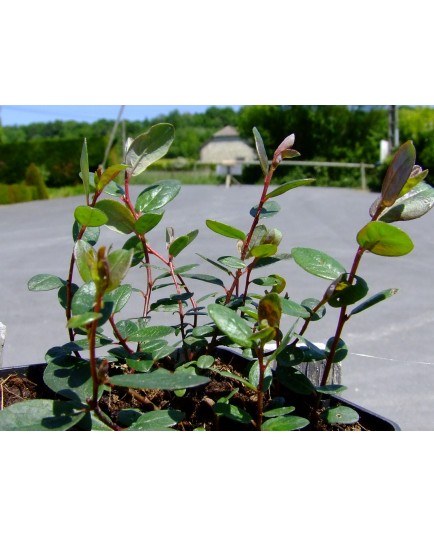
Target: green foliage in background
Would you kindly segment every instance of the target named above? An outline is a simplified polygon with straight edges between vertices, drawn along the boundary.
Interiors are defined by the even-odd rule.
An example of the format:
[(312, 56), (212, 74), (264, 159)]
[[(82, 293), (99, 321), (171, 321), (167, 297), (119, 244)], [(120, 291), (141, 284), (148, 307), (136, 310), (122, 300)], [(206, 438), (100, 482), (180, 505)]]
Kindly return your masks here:
[(45, 182), (44, 176), (40, 168), (33, 163), (31, 163), (28, 167), (26, 171), (25, 178), (25, 184), (35, 188), (36, 199), (49, 199), (49, 194)]
[[(304, 160), (346, 162), (362, 162), (378, 165), (375, 169), (366, 170), (368, 186), (377, 192), (390, 160), (379, 165), (380, 140), (388, 138), (388, 106), (304, 105), (255, 105), (241, 107), (239, 111), (211, 106), (204, 113), (192, 114), (175, 110), (156, 119), (174, 125), (178, 134), (165, 159), (154, 164), (152, 171), (166, 173), (165, 178), (160, 174), (154, 179), (175, 178), (184, 183), (208, 182), (206, 177), (211, 178), (211, 182), (218, 183), (214, 170), (194, 170), (194, 162), (199, 159), (201, 147), (220, 129), (227, 125), (236, 126), (242, 138), (254, 145), (251, 125), (255, 123), (262, 134), (265, 149), (270, 152), (288, 131), (296, 132), (298, 145)], [(51, 188), (77, 185), (80, 181), (76, 167), (83, 137), (89, 141), (89, 167), (94, 172), (102, 161), (114, 121), (100, 120), (92, 123), (69, 121), (56, 121), (49, 123), (37, 123), (25, 126), (2, 127), (0, 141), (0, 183), (17, 184), (24, 180), (26, 169), (32, 162), (39, 166), (43, 165), (47, 173), (46, 185)], [(434, 168), (434, 109), (427, 106), (399, 106), (399, 119), (400, 139), (410, 139), (418, 146), (420, 162), (424, 168)], [(314, 167), (282, 167), (276, 170), (275, 181), (281, 183), (306, 177), (315, 177), (317, 186), (360, 187), (360, 173), (358, 169)], [(123, 156), (122, 131), (119, 127), (106, 165), (121, 161)], [(135, 137), (153, 124), (146, 119), (142, 121), (125, 121), (126, 136)], [(261, 176), (258, 166), (244, 167), (241, 182), (248, 184), (260, 183)]]

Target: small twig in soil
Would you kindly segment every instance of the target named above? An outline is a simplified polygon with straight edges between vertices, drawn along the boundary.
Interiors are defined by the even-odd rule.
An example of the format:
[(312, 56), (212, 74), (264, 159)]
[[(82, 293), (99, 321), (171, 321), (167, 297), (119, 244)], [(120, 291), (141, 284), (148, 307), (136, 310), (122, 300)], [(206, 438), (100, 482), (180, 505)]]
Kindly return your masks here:
[(142, 395), (136, 391), (132, 389), (128, 389), (128, 393), (134, 398), (139, 401), (143, 404), (148, 406), (150, 405), (153, 409), (154, 410), (158, 410), (161, 408), (160, 407), (156, 405), (146, 396)]

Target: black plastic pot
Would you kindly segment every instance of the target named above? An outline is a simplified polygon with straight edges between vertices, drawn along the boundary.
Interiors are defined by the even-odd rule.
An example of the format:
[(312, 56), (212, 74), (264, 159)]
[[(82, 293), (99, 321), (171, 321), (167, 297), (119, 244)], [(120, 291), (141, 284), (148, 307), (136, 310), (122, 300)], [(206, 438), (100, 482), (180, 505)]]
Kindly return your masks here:
[[(336, 396), (329, 396), (330, 404), (338, 403), (350, 407), (356, 411), (360, 417), (359, 422), (362, 427), (370, 431), (401, 431), (399, 425), (389, 419), (368, 410), (343, 398)], [(12, 367), (0, 369), (0, 378), (5, 378), (12, 374), (17, 374), (24, 377), (41, 387), (42, 392), (45, 388), (43, 381), (43, 375), (46, 365), (45, 363), (41, 363), (25, 366)], [(239, 355), (229, 350), (225, 350), (219, 349), (219, 354), (224, 354), (232, 360), (242, 359)]]
[(46, 365), (45, 363), (39, 363), (26, 366), (26, 365), (14, 367), (0, 368), (0, 378), (7, 378), (9, 375), (16, 374), (27, 378), (31, 381), (38, 385), (43, 381), (43, 375)]
[[(401, 431), (399, 425), (389, 419), (375, 413), (344, 398), (335, 395), (331, 395), (327, 397), (323, 396), (323, 401), (327, 404), (325, 405), (333, 406), (337, 404), (344, 405), (353, 409), (359, 414), (359, 424), (368, 431)], [(218, 355), (231, 362), (236, 367), (242, 370), (245, 366), (246, 360), (238, 353), (230, 348), (224, 347), (220, 347), (217, 349)], [(316, 379), (317, 374), (314, 374), (315, 377), (310, 377), (311, 370), (304, 368), (303, 371), (315, 385), (317, 378)], [(336, 383), (340, 383), (339, 379)]]
[(401, 429), (397, 423), (362, 407), (339, 396), (333, 396), (329, 398), (341, 404), (352, 408), (359, 414), (360, 418), (359, 423), (365, 428), (371, 431), (400, 431)]

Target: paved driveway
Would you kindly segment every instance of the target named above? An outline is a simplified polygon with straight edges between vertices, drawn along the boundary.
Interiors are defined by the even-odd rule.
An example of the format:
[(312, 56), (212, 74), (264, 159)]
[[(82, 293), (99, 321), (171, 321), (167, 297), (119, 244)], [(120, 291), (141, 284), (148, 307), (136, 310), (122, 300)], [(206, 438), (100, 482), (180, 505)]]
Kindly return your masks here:
[[(371, 293), (395, 286), (401, 290), (396, 296), (355, 317), (348, 323), (343, 336), (352, 353), (343, 363), (343, 382), (348, 388), (345, 397), (397, 422), (403, 430), (434, 430), (434, 358), (432, 348), (434, 337), (434, 284), (433, 277), (434, 253), (433, 212), (421, 219), (401, 225), (413, 238), (415, 249), (409, 256), (400, 258), (384, 258), (371, 255), (364, 255), (359, 272), (368, 282)], [(0, 207), (0, 321), (8, 326), (3, 362), (4, 366), (43, 362), (45, 352), (49, 347), (66, 343), (67, 335), (55, 291), (34, 293), (27, 290), (27, 281), (35, 274), (48, 273), (66, 278), (72, 245), (71, 231), (74, 207), (82, 201), (79, 197), (58, 200), (40, 201)], [(281, 230), (284, 235), (280, 250), (289, 252), (292, 246), (313, 247), (327, 252), (349, 268), (357, 246), (354, 235), (369, 220), (368, 210), (376, 195), (356, 190), (308, 187), (294, 190), (276, 199), (283, 209), (276, 217), (263, 222)], [(208, 257), (236, 254), (233, 241), (215, 235), (204, 226), (204, 219), (209, 218), (219, 220), (246, 230), (252, 221), (248, 211), (258, 200), (261, 188), (254, 186), (235, 186), (229, 189), (213, 186), (185, 186), (178, 197), (167, 207), (163, 222), (175, 228), (176, 236), (200, 228), (199, 237), (178, 257), (178, 264), (197, 262), (209, 273), (222, 276), (193, 253), (199, 252)], [(274, 265), (273, 270), (287, 278), (289, 295), (295, 300), (322, 296), (328, 282), (306, 274), (290, 260)], [(329, 310), (324, 320), (312, 326), (309, 338), (323, 343), (333, 332), (337, 317), (335, 310)], [(104, 230), (100, 243), (120, 247), (125, 241), (125, 236)], [(164, 251), (164, 229), (155, 228), (149, 236), (155, 249)], [(143, 284), (143, 270), (135, 269), (129, 282), (137, 286)], [(195, 286), (196, 295), (216, 290), (200, 284)], [(134, 299), (124, 313), (137, 315)], [(133, 187), (133, 197), (139, 193), (143, 187)]]

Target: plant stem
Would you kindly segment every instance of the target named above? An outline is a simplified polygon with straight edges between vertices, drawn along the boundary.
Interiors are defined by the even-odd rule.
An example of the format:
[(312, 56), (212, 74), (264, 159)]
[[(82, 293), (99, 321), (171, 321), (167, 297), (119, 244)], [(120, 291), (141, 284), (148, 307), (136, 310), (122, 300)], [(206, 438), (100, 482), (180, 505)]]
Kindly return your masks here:
[(241, 260), (245, 260), (252, 237), (255, 229), (258, 223), (259, 219), (263, 206), (266, 201), (266, 197), (268, 189), (270, 185), (272, 177), (274, 172), (274, 168), (271, 168), (269, 172), (264, 179), (264, 184), (263, 189), (256, 213), (249, 232), (247, 237), (244, 243), (241, 255)]
[(113, 422), (107, 418), (101, 410), (98, 404), (94, 409), (94, 411), (96, 415), (104, 424), (112, 429), (112, 430), (117, 431), (122, 431), (123, 429)]
[[(337, 326), (332, 345), (329, 352), (326, 363), (321, 382), (321, 386), (326, 385), (334, 359), (340, 338), (345, 324), (349, 318), (346, 313), (347, 309), (346, 305), (341, 308)], [(357, 251), (349, 274), (348, 281), (349, 286), (353, 283), (359, 264), (365, 249), (360, 246)]]
[(129, 354), (133, 354), (134, 352), (128, 345), (126, 341), (122, 336), (117, 327), (114, 320), (114, 315), (110, 315), (109, 321), (113, 330), (113, 332), (117, 338), (119, 342), (119, 343)]
[(265, 370), (264, 361), (264, 351), (262, 346), (258, 350), (259, 377), (257, 392), (257, 427), (259, 431), (261, 430), (263, 418), (263, 394), (264, 396), (263, 390)]
[[(95, 409), (98, 405), (98, 393), (100, 382), (98, 375), (95, 348), (96, 350), (96, 332), (98, 320), (94, 320), (91, 325), (88, 335), (89, 343), (89, 353), (90, 367), (92, 378), (93, 389), (92, 400), (92, 408)], [(98, 291), (96, 297), (96, 302), (94, 308), (94, 312), (99, 313), (102, 308), (102, 297)]]
[[(266, 196), (275, 168), (272, 167), (264, 179), (264, 184), (259, 204), (253, 221), (246, 239), (244, 242), (240, 257), (243, 262), (246, 258), (251, 240), (256, 227), (259, 221), (259, 219), (263, 206), (266, 201)], [(246, 272), (238, 269), (231, 286), (227, 293), (225, 303), (228, 304), (235, 290), (239, 288), (239, 283), (241, 276)], [(250, 275), (250, 270), (247, 274)], [(246, 285), (246, 291), (248, 286)]]

